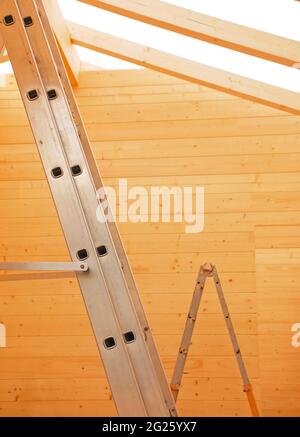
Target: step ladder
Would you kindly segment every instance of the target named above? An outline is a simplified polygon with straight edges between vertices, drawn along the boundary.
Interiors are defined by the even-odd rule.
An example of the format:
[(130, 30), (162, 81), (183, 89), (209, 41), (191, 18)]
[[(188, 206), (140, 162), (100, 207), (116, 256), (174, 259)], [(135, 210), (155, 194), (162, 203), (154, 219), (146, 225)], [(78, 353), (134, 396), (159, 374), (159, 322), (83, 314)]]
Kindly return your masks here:
[(72, 260), (72, 264), (54, 265), (2, 265), (3, 269), (74, 270), (77, 277), (119, 416), (158, 416), (165, 417), (177, 415), (175, 403), (162, 367), (117, 228), (114, 223), (99, 223), (95, 212), (102, 202), (97, 199), (97, 190), (103, 186), (62, 60), (42, 0), (0, 0), (0, 29), (39, 151)]
[(199, 309), (207, 278), (212, 277), (214, 282), (230, 338), (241, 376), (243, 382), (244, 390), (246, 394), (253, 417), (259, 417), (259, 412), (247, 372), (235, 332), (222, 287), (217, 271), (216, 267), (208, 263), (201, 266), (198, 276), (184, 331), (171, 382), (171, 388), (175, 401), (177, 400), (183, 376), (185, 366)]

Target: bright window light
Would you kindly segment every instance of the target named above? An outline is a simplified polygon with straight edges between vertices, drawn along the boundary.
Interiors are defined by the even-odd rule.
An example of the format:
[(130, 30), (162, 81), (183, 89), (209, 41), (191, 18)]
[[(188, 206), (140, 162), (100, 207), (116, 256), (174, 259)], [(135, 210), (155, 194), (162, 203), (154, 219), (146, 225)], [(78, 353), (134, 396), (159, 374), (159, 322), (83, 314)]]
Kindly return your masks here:
[(0, 73), (3, 74), (7, 74), (12, 73), (13, 70), (12, 69), (10, 62), (6, 62), (2, 64), (0, 64)]
[[(204, 42), (138, 22), (82, 3), (74, 0), (58, 0), (64, 16), (67, 20), (147, 46), (224, 70), (293, 91), (300, 92), (300, 70), (281, 65)], [(300, 41), (300, 5), (293, 0), (249, 0), (245, 1), (235, 0), (165, 0), (169, 3), (191, 9), (234, 22)], [(135, 68), (132, 64), (82, 48), (78, 48), (80, 58), (84, 61), (104, 69), (112, 69)]]
[(119, 60), (115, 58), (99, 53), (93, 51), (85, 48), (76, 46), (81, 60), (83, 62), (97, 66), (104, 69), (110, 70), (133, 69), (140, 69), (141, 67), (135, 65), (125, 61)]

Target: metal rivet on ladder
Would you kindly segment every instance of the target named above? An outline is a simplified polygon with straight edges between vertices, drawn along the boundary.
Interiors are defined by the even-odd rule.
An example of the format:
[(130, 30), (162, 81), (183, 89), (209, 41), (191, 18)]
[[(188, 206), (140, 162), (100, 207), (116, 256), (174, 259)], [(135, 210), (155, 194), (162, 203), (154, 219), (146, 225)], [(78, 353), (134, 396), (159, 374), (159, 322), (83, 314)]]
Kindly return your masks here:
[(57, 98), (57, 95), (56, 90), (52, 89), (48, 91), (47, 92), (48, 98), (49, 100), (53, 100)]
[(97, 253), (99, 257), (102, 257), (106, 255), (107, 254), (107, 250), (106, 246), (102, 245), (102, 246), (97, 247)]
[(115, 339), (113, 337), (109, 337), (104, 340), (104, 345), (106, 349), (111, 349), (115, 347), (116, 345)]
[(31, 16), (26, 16), (28, 17), (24, 17), (23, 20), (25, 27), (29, 27), (29, 26), (33, 25), (33, 20)]
[(78, 251), (77, 254), (77, 258), (81, 261), (86, 260), (88, 257), (88, 253), (86, 249), (82, 249)]
[(30, 90), (27, 94), (27, 96), (30, 101), (35, 100), (37, 99), (39, 95), (38, 94), (37, 90), (33, 89), (35, 90)]
[(82, 172), (82, 170), (80, 166), (78, 165), (74, 165), (76, 166), (71, 167), (72, 174), (73, 176), (77, 176), (81, 174)]
[(52, 169), (51, 173), (54, 178), (58, 178), (62, 176), (63, 174), (63, 172), (61, 168), (59, 167), (55, 167), (57, 168)]
[(135, 341), (135, 336), (133, 332), (131, 331), (128, 332), (123, 335), (123, 336), (126, 343), (131, 343)]
[(14, 24), (15, 20), (14, 22), (14, 17), (12, 15), (8, 15), (4, 17), (3, 21), (6, 26), (8, 26)]

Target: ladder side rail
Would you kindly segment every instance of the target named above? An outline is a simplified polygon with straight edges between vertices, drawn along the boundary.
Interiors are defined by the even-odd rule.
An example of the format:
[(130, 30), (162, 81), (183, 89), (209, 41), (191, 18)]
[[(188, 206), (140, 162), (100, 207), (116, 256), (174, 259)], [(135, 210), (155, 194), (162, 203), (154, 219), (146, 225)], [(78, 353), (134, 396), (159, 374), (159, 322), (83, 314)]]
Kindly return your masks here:
[(244, 391), (246, 392), (249, 403), (253, 416), (258, 417), (259, 413), (253, 393), (244, 361), (239, 345), (232, 321), (225, 298), (223, 290), (218, 274), (216, 267), (214, 267), (211, 274), (213, 278), (222, 310), (223, 312), (227, 328), (231, 341), (233, 349), (238, 365), (243, 382), (244, 386)]
[(185, 326), (183, 335), (178, 354), (172, 378), (171, 383), (171, 388), (175, 401), (177, 400), (183, 376), (185, 366), (191, 342), (199, 309), (207, 277), (207, 273), (201, 268), (199, 272), (190, 307)]
[[(133, 275), (116, 223), (109, 221), (107, 224), (120, 262), (127, 285), (139, 322), (144, 333), (147, 347), (161, 388), (164, 396), (165, 402), (172, 416), (177, 416), (174, 400), (169, 387), (161, 361), (147, 319)], [(58, 71), (69, 105), (81, 142), (82, 150), (88, 165), (93, 183), (96, 191), (104, 186), (100, 175), (98, 169), (82, 119), (80, 114), (68, 76), (64, 67), (63, 63), (55, 38), (48, 20), (42, 0), (36, 0), (37, 7), (50, 48), (57, 67)]]
[[(48, 100), (23, 24), (23, 20), (16, 3), (11, 0), (3, 0), (0, 4), (0, 10), (2, 17), (13, 17), (13, 25), (5, 25), (2, 20), (1, 29), (24, 103), (27, 111), (48, 179), (68, 244), (72, 259), (76, 259), (76, 249), (80, 250), (83, 246), (88, 252), (90, 269), (88, 273), (78, 274), (78, 277), (97, 342), (111, 386), (119, 413), (123, 415), (139, 415), (143, 416), (147, 414), (136, 377), (132, 367), (129, 355), (121, 334), (121, 330), (108, 293), (106, 284), (99, 266), (96, 253), (75, 188), (74, 182), (70, 174), (69, 169)], [(116, 347), (108, 348), (104, 346), (104, 340), (111, 337), (116, 341)], [(53, 168), (60, 168), (62, 175), (58, 178), (53, 176)], [(128, 390), (132, 397), (132, 405), (128, 401)], [(29, 90), (36, 90), (38, 95), (33, 94), (29, 95)], [(93, 289), (93, 294), (87, 291)]]
[(94, 187), (82, 149), (78, 133), (71, 114), (57, 70), (50, 51), (49, 46), (35, 7), (34, 2), (26, 0), (17, 0), (23, 16), (31, 16), (35, 24), (26, 28), (33, 51), (38, 62), (39, 69), (44, 85), (49, 89), (54, 89), (57, 94), (56, 98), (50, 100), (50, 104), (68, 161), (70, 169), (78, 164), (82, 170), (81, 174), (74, 177), (75, 183), (95, 247), (104, 247), (108, 254), (98, 258), (123, 334), (134, 335), (134, 339), (128, 342), (128, 350), (145, 404), (150, 415), (170, 415), (166, 407), (164, 397), (153, 366), (141, 327), (134, 308), (113, 242), (106, 224), (98, 221), (96, 214), (98, 203)]
[(241, 375), (244, 385), (249, 385), (249, 380), (246, 368), (243, 359), (236, 335), (234, 329), (231, 317), (228, 308), (225, 298), (221, 283), (215, 266), (212, 272), (212, 276), (214, 281), (218, 296), (228, 331), (232, 345), (238, 364)]

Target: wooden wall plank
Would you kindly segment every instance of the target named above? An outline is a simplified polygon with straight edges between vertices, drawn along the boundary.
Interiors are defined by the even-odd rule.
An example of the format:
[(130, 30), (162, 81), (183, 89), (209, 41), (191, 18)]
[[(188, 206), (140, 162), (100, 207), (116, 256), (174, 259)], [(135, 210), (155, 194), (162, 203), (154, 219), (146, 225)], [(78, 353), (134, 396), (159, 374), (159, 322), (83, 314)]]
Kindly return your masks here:
[[(30, 295), (30, 289), (27, 296), (13, 296), (1, 295), (0, 300), (0, 312), (3, 317), (7, 315), (33, 315), (37, 314), (54, 315), (66, 314), (71, 315), (86, 315), (86, 310), (80, 295), (34, 296)], [(162, 301), (160, 293), (148, 293), (143, 295), (143, 303), (148, 314), (177, 314), (179, 308), (188, 312), (190, 301), (190, 296), (186, 294), (178, 294), (174, 295), (165, 293)], [(253, 294), (242, 293), (234, 294), (227, 294), (228, 305), (232, 314), (256, 314), (256, 302)], [(216, 295), (212, 293), (207, 294), (203, 301), (200, 313), (219, 314), (221, 309)], [(293, 298), (288, 303), (293, 304)]]
[[(7, 348), (5, 355), (12, 358), (21, 357), (71, 356), (78, 357), (97, 357), (98, 353), (95, 341), (93, 336), (75, 335), (73, 336), (38, 336), (32, 337), (28, 336), (8, 337), (7, 342)], [(190, 352), (191, 356), (232, 356), (232, 348), (229, 340), (227, 334), (196, 334), (193, 339)], [(170, 356), (174, 355), (179, 347), (181, 337), (179, 334), (171, 335), (163, 335), (157, 334), (156, 341), (160, 353), (164, 356)], [(258, 356), (258, 347), (257, 340), (255, 335), (247, 335), (239, 334), (239, 340), (245, 356)]]
[[(110, 400), (111, 394), (105, 379), (93, 378), (68, 378), (67, 380), (63, 379), (46, 379), (24, 380), (2, 380), (0, 386), (0, 402), (12, 402), (45, 401), (49, 400), (56, 401), (105, 400)], [(245, 401), (245, 395), (242, 390), (240, 382), (237, 378), (219, 378), (215, 381), (208, 380), (207, 378), (186, 378), (185, 384), (180, 395), (180, 400), (189, 400), (230, 401), (233, 397), (238, 400)], [(254, 388), (258, 387), (258, 383), (255, 381)]]
[(292, 338), (294, 334), (292, 328), (294, 324), (299, 323), (300, 297), (299, 279), (300, 253), (299, 226), (284, 225), (278, 226), (257, 226), (255, 232), (258, 306), (260, 314), (258, 320), (260, 357), (262, 406), (264, 414), (268, 416), (299, 416), (300, 412), (299, 408), (300, 386), (297, 382), (297, 367), (300, 355), (298, 349), (293, 345)]
[[(207, 260), (217, 264), (238, 336), (263, 415), (300, 415), (298, 407), (298, 384), (291, 385), (292, 378), (297, 378), (297, 350), (290, 350), (291, 320), (296, 318), (298, 309), (300, 203), (299, 118), (160, 74), (142, 71), (82, 72), (76, 93), (93, 145), (94, 152), (106, 184), (116, 186), (120, 177), (128, 177), (128, 187), (143, 186), (149, 191), (151, 186), (203, 186), (205, 190), (205, 226), (202, 234), (186, 234), (185, 223), (123, 223), (119, 226), (165, 367), (170, 379), (199, 265)], [(6, 325), (8, 347), (0, 349), (0, 415), (112, 415), (116, 414), (74, 273), (0, 273), (0, 322)], [(0, 91), (0, 260), (68, 260), (68, 255), (52, 199), (13, 76), (9, 75)], [(224, 322), (211, 281), (209, 280), (191, 348), (191, 353), (178, 406), (182, 415), (250, 415)], [(259, 291), (258, 302), (262, 309), (258, 314), (256, 287)], [(271, 332), (276, 341), (269, 341)]]
[[(92, 335), (91, 328), (86, 316), (82, 315), (45, 315), (41, 316), (37, 314), (27, 316), (23, 315), (18, 317), (12, 316), (1, 317), (0, 322), (4, 324), (8, 327), (8, 335), (13, 336), (33, 336), (38, 334), (41, 336), (47, 336), (51, 335), (55, 336)], [(169, 314), (162, 316), (158, 314), (150, 314), (149, 318), (153, 332), (158, 335), (182, 335), (184, 324), (186, 320), (186, 313), (180, 309), (177, 314)], [(223, 319), (221, 314), (207, 314), (204, 319), (203, 317), (199, 320), (195, 329), (195, 334), (226, 334), (226, 327)], [(233, 320), (236, 327), (237, 334), (253, 335), (257, 333), (257, 318), (255, 314), (233, 314)], [(1, 349), (3, 355), (6, 352)], [(177, 349), (174, 353), (176, 355)]]

